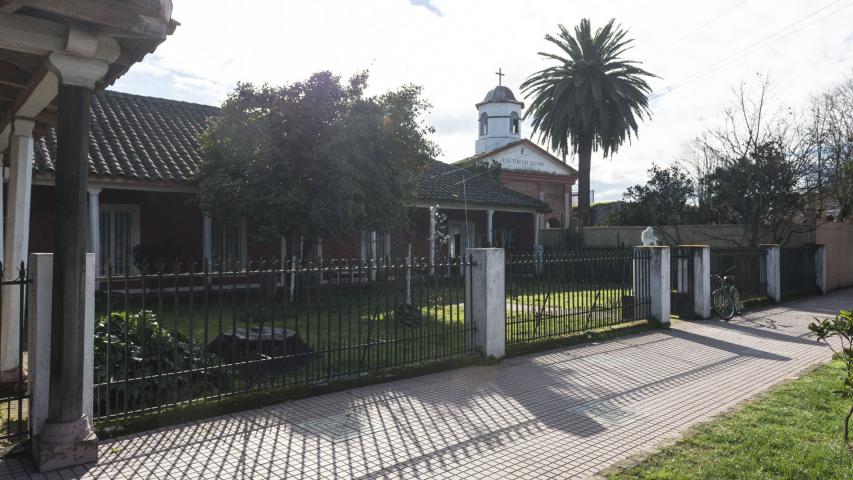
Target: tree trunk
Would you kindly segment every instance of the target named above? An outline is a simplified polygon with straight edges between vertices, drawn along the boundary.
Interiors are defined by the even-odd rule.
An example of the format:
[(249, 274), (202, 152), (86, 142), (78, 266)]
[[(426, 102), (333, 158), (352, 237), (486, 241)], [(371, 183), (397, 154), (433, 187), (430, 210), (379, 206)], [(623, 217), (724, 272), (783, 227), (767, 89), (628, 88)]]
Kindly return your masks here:
[(853, 405), (851, 405), (851, 407), (846, 417), (845, 416), (844, 434), (844, 438), (845, 446), (849, 446), (849, 426), (850, 420), (853, 415)]
[(578, 149), (579, 161), (578, 202), (580, 226), (586, 226), (590, 225), (590, 180), (591, 166), (592, 138), (586, 136), (582, 139)]

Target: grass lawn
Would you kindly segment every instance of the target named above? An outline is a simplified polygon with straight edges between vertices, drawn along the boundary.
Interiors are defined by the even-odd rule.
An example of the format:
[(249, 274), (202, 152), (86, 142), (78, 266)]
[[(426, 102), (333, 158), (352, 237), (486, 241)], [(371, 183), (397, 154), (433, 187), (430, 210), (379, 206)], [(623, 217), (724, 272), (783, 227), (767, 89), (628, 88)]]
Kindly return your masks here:
[[(413, 325), (396, 320), (395, 309), (406, 302), (404, 291), (396, 291), (368, 294), (364, 291), (350, 291), (343, 293), (330, 289), (331, 293), (292, 303), (279, 298), (272, 302), (262, 302), (254, 292), (211, 291), (206, 298), (201, 294), (175, 296), (166, 291), (161, 295), (149, 292), (143, 304), (139, 296), (124, 298), (115, 295), (111, 310), (137, 312), (143, 308), (155, 312), (161, 328), (190, 336), (196, 344), (209, 343), (221, 333), (244, 327), (282, 327), (294, 330), (317, 352), (355, 349), (348, 357), (361, 357), (365, 352), (375, 359), (387, 356), (389, 364), (404, 358), (410, 361), (437, 356), (446, 356), (462, 350), (466, 339), (464, 289), (460, 284), (443, 287), (414, 289), (411, 299), (421, 317), (421, 322)], [(611, 287), (568, 289), (566, 284), (533, 282), (524, 289), (509, 286), (506, 309), (508, 342), (513, 343), (578, 333), (607, 327), (635, 319), (623, 319), (622, 296), (631, 292)], [(103, 305), (98, 315), (103, 315), (107, 312)]]
[(648, 479), (707, 479), (711, 480), (792, 479), (812, 480), (853, 479), (853, 453), (845, 448), (842, 438), (843, 418), (851, 404), (830, 394), (839, 387), (842, 370), (840, 362), (833, 362), (814, 371), (791, 383), (775, 388), (765, 395), (720, 419), (699, 427), (695, 432), (674, 445), (658, 451), (633, 468), (608, 476), (609, 480)]

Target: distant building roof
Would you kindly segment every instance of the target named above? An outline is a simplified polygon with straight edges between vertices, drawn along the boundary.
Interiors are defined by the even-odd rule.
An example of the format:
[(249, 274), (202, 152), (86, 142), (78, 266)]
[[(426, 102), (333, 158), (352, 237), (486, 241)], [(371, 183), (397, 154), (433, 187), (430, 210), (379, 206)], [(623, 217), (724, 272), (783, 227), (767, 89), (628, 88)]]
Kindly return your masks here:
[[(220, 113), (217, 107), (174, 100), (109, 91), (94, 93), (91, 109), (89, 143), (89, 169), (91, 177), (120, 179), (143, 185), (153, 183), (190, 184), (202, 161), (196, 136), (205, 129), (208, 121)], [(478, 176), (457, 166), (433, 161), (426, 172), (418, 177), (415, 194), (417, 200), (433, 202), (463, 202), (465, 192), (471, 205), (489, 205), (548, 211), (547, 204), (512, 190), (490, 179)], [(56, 131), (52, 129), (35, 143), (34, 165), (36, 174), (51, 175), (56, 171)], [(469, 177), (464, 193), (461, 181)]]
[(464, 203), (475, 206), (500, 206), (527, 209), (546, 212), (551, 209), (546, 203), (513, 190), (490, 178), (472, 172), (455, 164), (448, 164), (434, 160), (426, 171), (419, 175), (416, 186), (415, 197), (419, 200), (439, 203), (450, 202), (457, 204)]

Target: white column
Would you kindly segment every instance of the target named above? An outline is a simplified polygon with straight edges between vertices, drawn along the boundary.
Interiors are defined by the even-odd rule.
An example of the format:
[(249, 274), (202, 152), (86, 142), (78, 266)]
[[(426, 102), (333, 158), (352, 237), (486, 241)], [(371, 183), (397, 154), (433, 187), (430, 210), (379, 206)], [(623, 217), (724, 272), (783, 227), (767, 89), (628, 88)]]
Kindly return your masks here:
[[(30, 205), (32, 182), (32, 163), (34, 148), (32, 133), (34, 120), (17, 118), (13, 121), (13, 130), (10, 149), (10, 173), (6, 221), (4, 262), (4, 275), (6, 279), (16, 278), (19, 273), (20, 263), (27, 260), (30, 222)], [(18, 355), (19, 346), (21, 305), (20, 298), (13, 285), (3, 286), (2, 305), (2, 319), (0, 326), (0, 381), (17, 381)]]
[(826, 245), (818, 245), (815, 251), (815, 270), (817, 286), (821, 294), (827, 293), (827, 279), (826, 256)]
[(5, 180), (6, 182), (5, 173), (6, 169), (4, 166), (4, 154), (0, 151), (0, 261), (5, 260), (4, 240), (5, 228), (3, 219), (4, 217), (4, 202)]
[(376, 278), (376, 270), (377, 264), (376, 260), (377, 254), (377, 244), (376, 246), (377, 238), (376, 231), (370, 231), (370, 257), (369, 261), (372, 268), (370, 275), (370, 280), (375, 282)]
[(694, 290), (693, 295), (694, 313), (698, 318), (703, 319), (710, 318), (711, 314), (711, 295), (710, 246), (696, 246), (691, 248), (693, 256), (692, 260), (694, 265), (693, 277), (693, 286)]
[(571, 216), (571, 185), (564, 185), (564, 213), (562, 221), (563, 221), (563, 228), (568, 228), (570, 224)]
[(102, 189), (98, 188), (88, 188), (89, 204), (90, 241), (91, 252), (95, 255), (95, 268), (96, 272), (100, 271), (100, 227), (99, 214), (100, 210), (99, 205), (99, 195)]
[[(670, 323), (670, 304), (671, 288), (670, 269), (671, 265), (670, 252), (670, 248), (666, 246), (660, 247), (656, 246), (650, 247), (642, 246), (644, 247), (634, 247), (638, 250), (647, 250), (649, 252), (648, 263), (650, 307), (649, 316), (649, 320), (653, 321), (663, 326), (668, 326)], [(637, 297), (637, 301), (643, 300)]]
[(429, 245), (429, 252), (430, 274), (433, 275), (435, 270), (436, 242), (436, 220), (437, 206), (431, 206), (429, 209), (429, 237), (428, 241)]
[(30, 255), (29, 264), (29, 272), (32, 280), (28, 297), (28, 350), (29, 388), (31, 403), (29, 415), (33, 436), (39, 435), (48, 415), (51, 330), (52, 297), (53, 275), (53, 255), (48, 253), (35, 253)]
[(475, 345), (484, 355), (500, 359), (505, 356), (506, 343), (505, 338), (505, 259), (504, 249), (498, 248), (468, 249), (474, 265), (465, 269), (466, 277), (470, 277), (466, 283), (466, 304), (471, 306), (470, 311), (466, 308), (465, 313), (466, 319), (475, 329)]
[(493, 221), (494, 209), (488, 209), (487, 212), (487, 241), (489, 247), (493, 247)]
[(213, 267), (211, 263), (212, 251), (212, 224), (211, 217), (207, 214), (203, 214), (203, 256), (205, 264), (207, 265), (209, 269)]
[(534, 251), (539, 245), (540, 217), (540, 213), (533, 213), (534, 227)]
[(780, 261), (780, 245), (770, 244), (772, 245), (762, 245), (766, 252), (766, 267), (765, 265), (767, 295), (770, 299), (777, 303), (781, 302), (781, 284)]

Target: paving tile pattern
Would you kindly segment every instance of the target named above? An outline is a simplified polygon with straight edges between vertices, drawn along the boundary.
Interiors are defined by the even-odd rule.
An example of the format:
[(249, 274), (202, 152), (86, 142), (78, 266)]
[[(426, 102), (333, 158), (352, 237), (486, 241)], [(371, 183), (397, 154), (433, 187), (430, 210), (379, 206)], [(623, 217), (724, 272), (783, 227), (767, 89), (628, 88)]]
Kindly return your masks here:
[[(648, 450), (815, 364), (830, 359), (829, 349), (815, 343), (806, 326), (816, 316), (827, 316), (853, 303), (853, 289), (761, 310), (732, 321), (676, 322), (670, 330), (655, 331), (604, 342), (509, 359), (496, 366), (467, 368), (335, 393), (102, 442), (99, 464), (39, 475), (26, 458), (0, 461), (0, 479), (14, 478), (53, 479), (291, 478), (327, 479), (336, 478), (586, 478), (631, 455)], [(330, 422), (347, 420), (339, 436)], [(311, 429), (318, 424), (329, 430), (322, 434)]]

